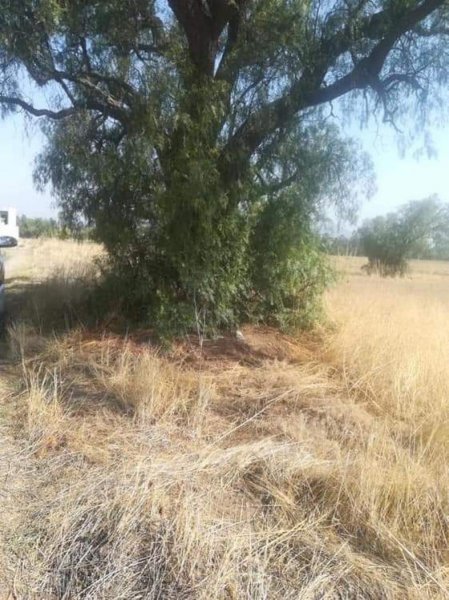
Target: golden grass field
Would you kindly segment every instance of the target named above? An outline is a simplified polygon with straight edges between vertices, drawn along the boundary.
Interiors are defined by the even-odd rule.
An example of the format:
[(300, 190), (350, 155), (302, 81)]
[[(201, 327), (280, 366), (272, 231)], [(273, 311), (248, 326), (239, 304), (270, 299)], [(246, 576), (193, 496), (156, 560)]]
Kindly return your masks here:
[(16, 295), (27, 294), (38, 281), (42, 291), (19, 305), (2, 358), (2, 400), (0, 406), (0, 514), (0, 598), (23, 599), (305, 599), (413, 599), (448, 598), (449, 590), (449, 263), (414, 262), (409, 278), (384, 280), (364, 275), (357, 258), (334, 258), (342, 277), (325, 297), (328, 322), (317, 331), (292, 338), (267, 328), (244, 327), (245, 343), (228, 336), (200, 344), (193, 337), (181, 340), (164, 353), (151, 345), (145, 330), (124, 337), (79, 327), (62, 334), (43, 334), (42, 325), (58, 302), (68, 302), (84, 275), (93, 277), (89, 263), (101, 250), (93, 245), (51, 241), (30, 243), (9, 252), (10, 287)]

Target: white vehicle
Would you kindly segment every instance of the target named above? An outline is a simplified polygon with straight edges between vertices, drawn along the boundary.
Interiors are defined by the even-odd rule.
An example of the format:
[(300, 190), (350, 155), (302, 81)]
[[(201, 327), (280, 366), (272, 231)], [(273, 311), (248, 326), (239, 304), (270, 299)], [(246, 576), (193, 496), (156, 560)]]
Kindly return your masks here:
[(12, 208), (0, 208), (0, 238), (4, 236), (11, 237), (18, 241), (19, 239), (19, 229), (17, 223), (17, 213), (16, 209)]

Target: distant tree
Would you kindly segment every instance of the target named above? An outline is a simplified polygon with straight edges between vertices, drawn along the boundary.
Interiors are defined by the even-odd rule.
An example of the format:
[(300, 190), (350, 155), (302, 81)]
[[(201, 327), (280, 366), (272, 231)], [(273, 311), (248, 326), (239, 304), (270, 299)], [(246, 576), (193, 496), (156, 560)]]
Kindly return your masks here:
[(365, 223), (358, 231), (358, 235), (363, 253), (368, 257), (368, 264), (364, 267), (369, 274), (376, 272), (383, 276), (402, 276), (406, 273), (408, 266), (408, 258), (431, 255), (436, 243), (442, 244), (444, 240), (449, 241), (449, 206), (443, 204), (435, 195), (419, 201), (413, 201), (403, 206), (396, 212), (383, 216), (379, 216)]

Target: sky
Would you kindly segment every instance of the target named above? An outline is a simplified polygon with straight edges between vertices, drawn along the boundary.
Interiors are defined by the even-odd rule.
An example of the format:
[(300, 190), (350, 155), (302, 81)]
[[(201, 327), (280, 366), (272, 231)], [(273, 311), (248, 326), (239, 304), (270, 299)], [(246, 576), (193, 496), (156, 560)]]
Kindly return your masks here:
[(4, 208), (11, 207), (17, 208), (18, 214), (25, 214), (31, 217), (48, 217), (57, 215), (57, 211), (54, 207), (54, 201), (49, 191), (43, 194), (37, 192), (33, 183), (33, 161), (43, 144), (43, 138), (37, 126), (31, 124), (21, 115), (15, 115), (0, 122), (0, 206)]
[[(420, 199), (435, 193), (439, 195), (443, 201), (449, 202), (449, 123), (431, 131), (434, 151), (433, 156), (422, 155), (418, 160), (415, 156), (415, 150), (419, 148), (419, 144), (410, 148), (404, 156), (399, 149), (397, 135), (390, 127), (383, 125), (378, 127), (372, 122), (362, 130), (353, 124), (350, 128), (348, 134), (359, 139), (363, 147), (372, 156), (377, 182), (377, 191), (371, 200), (364, 202), (360, 208), (358, 221), (391, 211), (408, 201)], [(34, 158), (44, 143), (37, 125), (31, 125), (20, 115), (16, 115), (0, 122), (0, 207), (15, 207), (19, 213), (32, 217), (46, 217), (58, 215), (54, 200), (49, 191), (40, 194), (35, 188), (32, 177)]]
[(429, 131), (431, 139), (427, 138), (431, 151), (425, 147), (424, 137), (417, 137), (415, 143), (411, 144), (405, 152), (400, 147), (397, 134), (390, 126), (382, 125), (379, 129), (372, 124), (364, 131), (356, 131), (353, 127), (350, 133), (359, 138), (364, 148), (370, 155), (373, 161), (376, 178), (377, 191), (369, 201), (365, 201), (360, 208), (359, 221), (390, 212), (400, 205), (412, 200), (419, 200), (436, 193), (445, 202), (449, 202), (449, 122), (443, 126), (435, 127)]

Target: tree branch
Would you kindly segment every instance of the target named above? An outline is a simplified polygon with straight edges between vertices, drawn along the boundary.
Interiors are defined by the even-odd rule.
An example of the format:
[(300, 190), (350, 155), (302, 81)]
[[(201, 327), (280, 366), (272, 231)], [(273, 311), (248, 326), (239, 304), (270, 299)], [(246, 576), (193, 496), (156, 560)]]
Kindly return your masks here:
[(340, 55), (349, 49), (349, 35), (346, 29), (338, 32), (331, 38), (325, 38), (321, 45), (322, 60), (311, 70), (306, 69), (299, 80), (293, 84), (286, 94), (264, 106), (252, 115), (236, 132), (223, 151), (221, 165), (224, 180), (238, 178), (241, 171), (247, 168), (250, 158), (266, 137), (289, 123), (299, 111), (329, 102), (353, 90), (378, 85), (379, 75), (388, 56), (398, 39), (436, 10), (445, 4), (445, 0), (425, 0), (414, 8), (410, 9), (400, 17), (391, 15), (391, 9), (386, 9), (366, 20), (362, 29), (364, 35), (374, 39), (381, 36), (378, 42), (366, 57), (362, 58), (349, 73), (329, 85), (323, 85), (326, 74)]
[(37, 117), (47, 117), (54, 120), (61, 120), (75, 114), (78, 110), (78, 108), (74, 106), (56, 111), (44, 108), (37, 108), (20, 98), (8, 96), (0, 95), (0, 104), (4, 104), (9, 106), (21, 108), (30, 114)]

